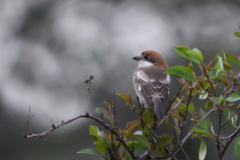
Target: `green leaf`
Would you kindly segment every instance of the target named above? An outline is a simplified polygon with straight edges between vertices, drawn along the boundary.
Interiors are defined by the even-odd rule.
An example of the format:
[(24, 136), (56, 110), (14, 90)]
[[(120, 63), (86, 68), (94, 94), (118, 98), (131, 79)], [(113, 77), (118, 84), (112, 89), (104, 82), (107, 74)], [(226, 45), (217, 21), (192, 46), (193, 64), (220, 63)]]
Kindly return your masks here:
[(207, 126), (208, 128), (210, 124), (210, 118), (208, 117), (203, 121)]
[(147, 138), (143, 135), (138, 135), (134, 134), (134, 135), (129, 136), (129, 138), (134, 138), (141, 144), (148, 149), (151, 149), (151, 146)]
[(130, 148), (132, 148), (133, 145), (134, 147), (134, 149), (143, 150), (148, 150), (148, 148), (147, 148), (143, 145), (138, 142), (138, 141), (130, 141), (125, 144)]
[(225, 54), (226, 60), (227, 62), (231, 64), (239, 65), (239, 61), (238, 60), (235, 56), (229, 53), (227, 53)]
[(202, 128), (207, 131), (209, 131), (208, 127), (203, 121), (199, 120), (198, 122), (198, 126)]
[(188, 69), (191, 71), (189, 72), (193, 72), (193, 66), (191, 60), (190, 63), (188, 67)]
[[(193, 114), (195, 109), (194, 108), (194, 104), (193, 103), (189, 103), (188, 110), (189, 112), (190, 110)], [(185, 104), (180, 106), (179, 105), (178, 109), (183, 112), (185, 112), (187, 107), (187, 104)]]
[(198, 60), (201, 62), (202, 62), (203, 58), (201, 51), (197, 50), (199, 49), (193, 48), (195, 49), (189, 50), (187, 52), (188, 56), (189, 56)]
[(204, 90), (203, 90), (199, 91), (200, 96), (199, 94), (199, 99), (203, 100), (207, 98), (209, 94)]
[(158, 150), (162, 147), (166, 145), (171, 142), (171, 141), (173, 137), (174, 136), (165, 136), (167, 137), (163, 137), (163, 138), (158, 140), (156, 150)]
[(108, 145), (105, 143), (101, 141), (99, 141), (95, 143), (96, 145), (96, 150), (100, 152), (106, 153), (108, 150)]
[[(231, 119), (230, 124), (234, 127), (238, 126), (237, 125), (238, 115), (237, 114), (233, 114), (235, 115), (231, 117)], [(230, 110), (230, 114), (232, 115), (233, 113), (234, 112)]]
[(200, 118), (198, 119), (202, 119), (206, 114), (202, 109), (203, 108), (200, 108), (198, 117)]
[(187, 49), (185, 49), (189, 47), (180, 48), (182, 47), (178, 48), (180, 47), (178, 46), (174, 48), (177, 48), (172, 50), (174, 51), (174, 52), (181, 57), (191, 61), (199, 65), (201, 65), (201, 62), (199, 60), (189, 56), (190, 55), (187, 55), (186, 51), (187, 53)]
[(235, 32), (234, 34), (235, 36), (240, 37), (240, 32)]
[(149, 106), (143, 114), (142, 117), (143, 123), (144, 121), (145, 125), (150, 125), (152, 128), (154, 124), (154, 115), (151, 109), (150, 110)]
[(176, 46), (173, 48), (175, 48), (180, 51), (184, 53), (185, 53), (189, 50), (191, 50), (189, 47), (185, 46)]
[(213, 105), (213, 102), (212, 101), (208, 101), (205, 106), (205, 110), (206, 109)]
[(122, 94), (117, 94), (117, 96), (118, 96), (124, 101), (127, 103), (132, 104), (130, 94), (131, 93), (125, 94), (120, 93)]
[(92, 136), (94, 140), (94, 141), (98, 141), (99, 136), (100, 134), (98, 128), (98, 127), (90, 125), (89, 132), (90, 136), (91, 134)]
[(240, 100), (240, 96), (236, 93), (231, 93), (233, 94), (230, 94), (226, 100), (229, 102), (234, 102)]
[(166, 71), (168, 72), (164, 72), (163, 74), (174, 75), (171, 71)]
[(224, 97), (222, 95), (218, 98), (212, 98), (211, 100), (216, 104), (218, 104), (222, 102), (223, 100), (224, 102)]
[(221, 50), (220, 56), (221, 56), (223, 61), (226, 61), (225, 53), (224, 50)]
[(224, 70), (223, 64), (222, 57), (218, 57), (218, 62), (217, 63), (212, 69), (209, 73), (209, 77), (210, 76), (212, 80), (216, 80), (217, 79), (223, 74)]
[(222, 74), (223, 74), (224, 70), (220, 69), (218, 70), (211, 70), (209, 73), (209, 75), (212, 80), (216, 80), (219, 79)]
[(111, 117), (109, 113), (105, 108), (99, 107), (97, 108), (96, 108), (95, 112), (99, 114), (99, 115), (102, 114), (103, 114), (106, 119), (108, 119), (112, 124), (113, 122), (113, 117)]
[(185, 67), (181, 66), (177, 66), (173, 67), (167, 69), (169, 70), (175, 75), (182, 78), (196, 82), (197, 81), (195, 77), (191, 71)]
[(125, 160), (131, 160), (131, 159), (130, 155), (127, 154), (125, 158)]
[(151, 135), (151, 127), (152, 126), (148, 125), (146, 126), (145, 127), (145, 128), (142, 132), (143, 134), (147, 136)]
[(196, 128), (194, 128), (192, 129), (193, 133), (202, 134), (206, 136), (207, 137), (211, 138), (215, 140), (215, 139), (212, 134), (205, 130), (203, 130)]
[(226, 62), (223, 62), (224, 69), (229, 71), (233, 69), (232, 68), (230, 64)]
[(201, 139), (201, 142), (199, 152), (199, 160), (204, 160), (206, 155), (207, 149), (206, 143)]
[(132, 130), (140, 124), (140, 120), (138, 119), (139, 120), (135, 120), (127, 123), (127, 127), (128, 133), (131, 133)]
[(170, 122), (163, 121), (162, 124), (172, 128), (174, 127), (173, 124), (169, 123)]
[(81, 154), (93, 155), (102, 157), (101, 153), (94, 149), (88, 148), (90, 149), (84, 149), (76, 153)]
[(239, 136), (235, 142), (234, 147), (235, 154), (236, 154), (239, 159), (240, 157), (240, 138)]
[(226, 88), (227, 86), (228, 88), (228, 82), (227, 78), (222, 78), (222, 82)]
[(201, 80), (201, 82), (204, 88), (206, 89), (210, 87), (211, 87), (210, 83), (204, 79), (205, 80)]
[(229, 119), (231, 115), (230, 116), (230, 111), (231, 110), (228, 109), (224, 110), (224, 116), (227, 121)]
[(222, 57), (218, 57), (218, 61), (214, 67), (211, 69), (214, 70), (224, 69), (223, 64)]
[(215, 134), (215, 133), (212, 123), (210, 123), (210, 128), (212, 133)]
[[(112, 112), (111, 111), (110, 104), (108, 102), (104, 101), (104, 105), (106, 106), (108, 114), (109, 114), (112, 119), (113, 119)], [(112, 101), (112, 105), (114, 108), (114, 101)]]

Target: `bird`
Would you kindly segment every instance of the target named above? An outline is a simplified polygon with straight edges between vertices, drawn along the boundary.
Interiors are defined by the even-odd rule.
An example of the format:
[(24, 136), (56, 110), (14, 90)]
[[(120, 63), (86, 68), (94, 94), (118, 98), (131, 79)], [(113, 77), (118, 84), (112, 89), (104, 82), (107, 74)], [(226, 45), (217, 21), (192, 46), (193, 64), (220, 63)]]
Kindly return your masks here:
[(134, 87), (138, 97), (139, 97), (139, 102), (146, 107), (147, 106), (153, 110), (154, 110), (155, 114), (155, 116), (159, 119), (164, 119), (165, 114), (164, 107), (165, 104), (167, 100), (170, 90), (170, 76), (167, 74), (162, 74), (167, 71), (168, 65), (166, 61), (163, 57), (162, 55), (155, 51), (151, 50), (148, 50), (143, 52), (138, 56), (133, 57), (133, 60), (138, 61), (139, 61), (139, 65), (135, 72), (133, 76), (133, 81)]

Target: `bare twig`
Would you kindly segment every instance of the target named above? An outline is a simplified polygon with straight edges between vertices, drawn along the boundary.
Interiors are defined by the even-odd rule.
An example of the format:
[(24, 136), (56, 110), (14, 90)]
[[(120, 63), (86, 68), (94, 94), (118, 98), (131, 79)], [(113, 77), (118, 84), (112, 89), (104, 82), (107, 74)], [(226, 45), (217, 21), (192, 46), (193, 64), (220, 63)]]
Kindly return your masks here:
[(93, 117), (94, 115), (94, 113), (91, 99), (91, 90), (90, 85), (92, 81), (93, 79), (94, 81), (94, 76), (92, 75), (88, 78), (90, 79), (85, 80), (85, 84), (86, 82), (88, 84), (88, 88), (87, 88), (89, 92), (89, 98), (91, 110)]
[(26, 125), (24, 137), (25, 137), (26, 139), (27, 135), (31, 135), (32, 133), (29, 126), (30, 124), (31, 119), (33, 118), (35, 114), (34, 114), (30, 116), (31, 105), (30, 107), (29, 105), (29, 112), (27, 120), (27, 125)]
[(116, 140), (117, 138), (120, 142), (129, 153), (134, 160), (135, 158), (134, 154), (131, 150), (126, 144), (123, 140), (122, 136), (121, 136), (114, 130), (115, 129), (106, 124), (102, 122), (102, 120), (96, 117), (89, 115), (89, 113), (84, 114), (86, 115), (79, 115), (73, 118), (68, 120), (69, 121), (63, 121), (58, 125), (57, 125), (54, 127), (52, 127), (48, 130), (44, 132), (39, 134), (35, 134), (27, 135), (25, 137), (26, 139), (34, 137), (41, 137), (41, 138), (55, 130), (58, 129), (63, 126), (76, 120), (80, 118), (88, 118), (93, 120), (97, 122), (105, 128), (107, 129), (116, 136)]

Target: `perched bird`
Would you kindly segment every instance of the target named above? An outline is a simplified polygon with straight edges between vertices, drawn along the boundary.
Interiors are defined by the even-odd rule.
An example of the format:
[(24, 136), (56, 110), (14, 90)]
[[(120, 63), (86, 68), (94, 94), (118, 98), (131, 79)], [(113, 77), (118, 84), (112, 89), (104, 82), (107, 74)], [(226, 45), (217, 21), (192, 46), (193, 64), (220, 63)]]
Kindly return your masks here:
[(148, 106), (155, 111), (155, 114), (157, 118), (163, 119), (165, 115), (164, 108), (163, 108), (167, 100), (170, 88), (170, 76), (166, 74), (163, 74), (163, 72), (166, 72), (168, 66), (166, 61), (162, 56), (162, 55), (155, 51), (151, 50), (147, 50), (147, 51), (142, 52), (140, 56), (137, 56), (133, 57), (134, 60), (139, 61), (139, 65), (137, 69), (134, 74), (133, 79), (134, 87), (139, 98), (141, 104), (145, 103), (145, 106)]

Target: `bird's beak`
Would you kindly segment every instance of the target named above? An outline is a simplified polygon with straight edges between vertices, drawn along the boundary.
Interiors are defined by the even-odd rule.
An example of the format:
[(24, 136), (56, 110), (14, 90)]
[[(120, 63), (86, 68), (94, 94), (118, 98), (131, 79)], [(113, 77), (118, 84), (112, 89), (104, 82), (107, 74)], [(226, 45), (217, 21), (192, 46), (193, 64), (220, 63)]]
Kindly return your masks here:
[(138, 56), (136, 56), (131, 59), (138, 61), (142, 60), (142, 58)]

